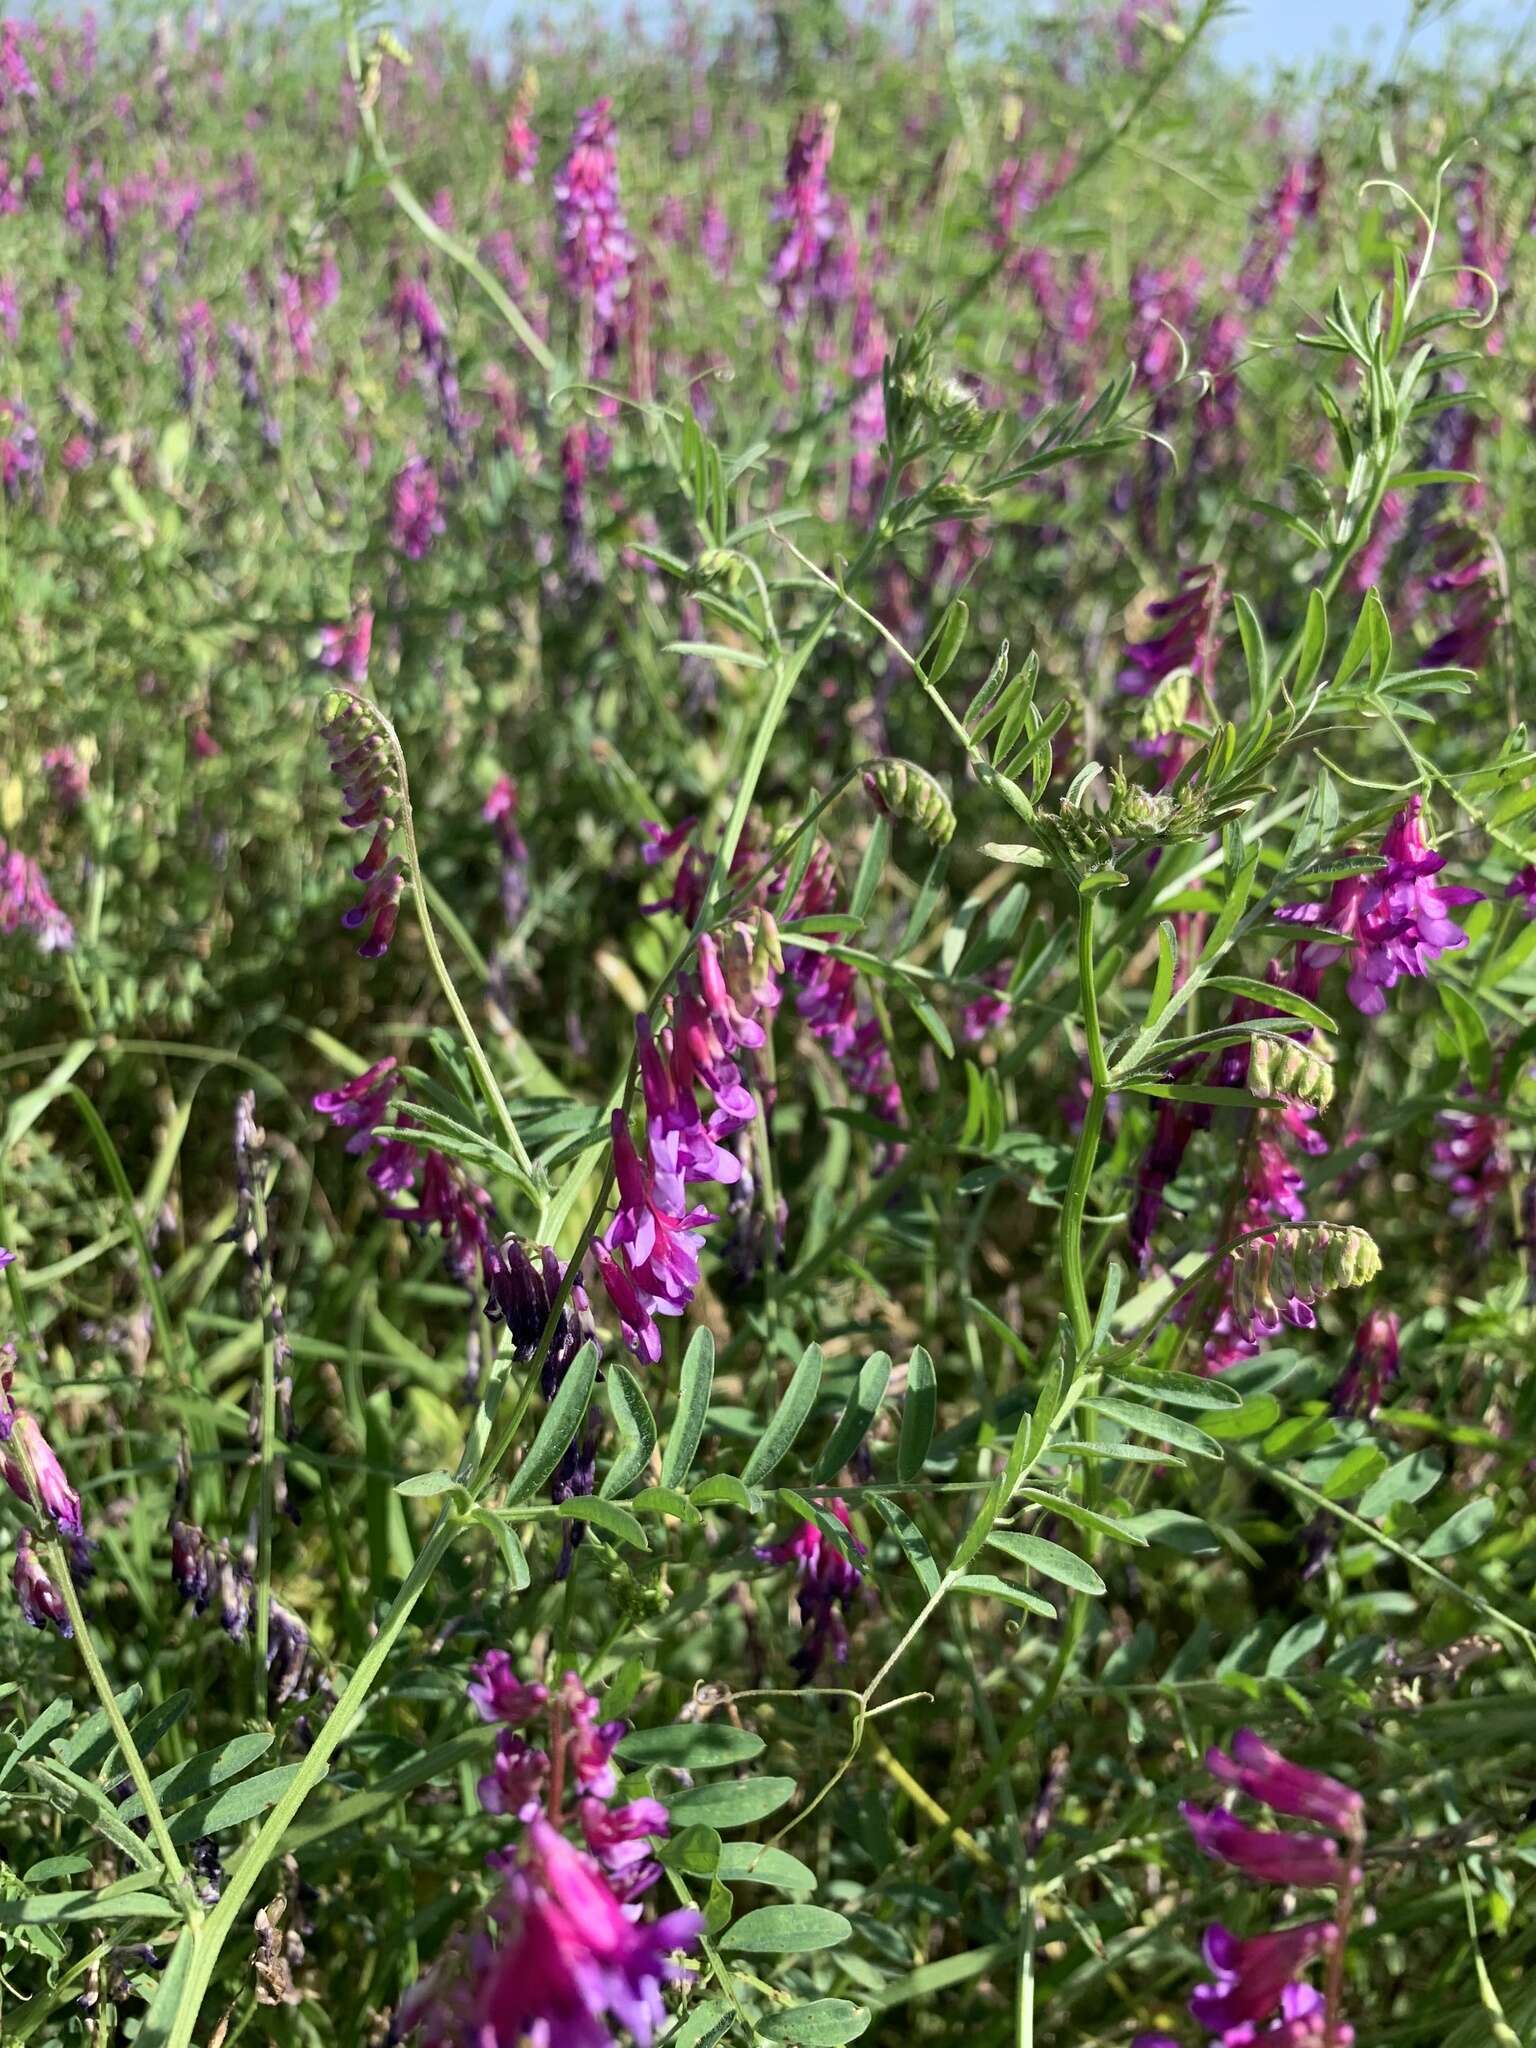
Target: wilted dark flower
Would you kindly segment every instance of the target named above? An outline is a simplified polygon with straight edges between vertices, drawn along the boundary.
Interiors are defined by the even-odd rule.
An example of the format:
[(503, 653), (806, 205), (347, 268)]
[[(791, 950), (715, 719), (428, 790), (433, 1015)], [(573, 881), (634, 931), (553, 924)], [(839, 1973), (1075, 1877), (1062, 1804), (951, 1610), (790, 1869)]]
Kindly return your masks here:
[(1341, 1414), (1371, 1416), (1399, 1371), (1399, 1318), (1395, 1312), (1374, 1308), (1358, 1327), (1349, 1361), (1335, 1388), (1332, 1399), (1335, 1411)]
[(17, 1534), (13, 1584), (23, 1618), (34, 1628), (43, 1629), (51, 1624), (65, 1639), (73, 1637), (73, 1629), (63, 1597), (38, 1560), (34, 1549), (31, 1531), (24, 1528)]

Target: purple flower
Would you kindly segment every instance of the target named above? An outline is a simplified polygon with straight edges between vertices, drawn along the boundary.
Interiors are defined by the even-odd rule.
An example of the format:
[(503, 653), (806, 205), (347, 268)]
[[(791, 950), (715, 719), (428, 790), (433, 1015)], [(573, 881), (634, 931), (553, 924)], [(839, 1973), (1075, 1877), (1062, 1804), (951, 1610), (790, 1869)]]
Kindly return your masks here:
[(1527, 919), (1536, 919), (1536, 863), (1530, 863), (1521, 868), (1506, 886), (1505, 893), (1506, 898), (1521, 902)]
[(1330, 964), (1340, 950), (1327, 944), (1328, 930), (1355, 940), (1350, 950), (1349, 996), (1361, 1014), (1378, 1015), (1386, 1009), (1386, 993), (1401, 977), (1423, 977), (1442, 952), (1459, 949), (1467, 943), (1466, 934), (1448, 915), (1451, 910), (1483, 899), (1480, 891), (1458, 886), (1439, 886), (1431, 879), (1445, 867), (1445, 857), (1429, 849), (1421, 828), (1422, 799), (1416, 794), (1391, 823), (1382, 845), (1385, 868), (1374, 874), (1344, 878), (1335, 884), (1327, 905), (1285, 906), (1275, 913), (1284, 921), (1320, 925), (1319, 936), (1302, 947), (1300, 965), (1319, 970)]
[(17, 1535), (13, 1585), (23, 1618), (35, 1629), (44, 1629), (51, 1624), (64, 1639), (72, 1638), (73, 1630), (62, 1595), (37, 1559), (30, 1530), (24, 1528)]
[(578, 114), (569, 155), (553, 181), (561, 274), (576, 297), (589, 300), (597, 317), (606, 324), (614, 319), (617, 303), (625, 294), (636, 253), (621, 205), (611, 99), (605, 96)]
[(1206, 1751), (1206, 1765), (1214, 1776), (1283, 1814), (1351, 1835), (1360, 1832), (1365, 1805), (1359, 1792), (1328, 1775), (1293, 1763), (1247, 1728), (1234, 1736), (1230, 1758), (1215, 1746)]
[(641, 1290), (630, 1268), (626, 1254), (611, 1252), (601, 1239), (594, 1239), (590, 1249), (605, 1293), (620, 1322), (621, 1333), (626, 1346), (642, 1361), (653, 1364), (659, 1361), (661, 1354), (661, 1335), (653, 1316), (651, 1303)]
[(46, 750), (41, 764), (49, 783), (50, 794), (61, 815), (72, 815), (81, 808), (89, 791), (89, 767), (72, 747), (65, 745)]
[(8, 499), (17, 499), (28, 484), (35, 485), (41, 476), (43, 465), (42, 448), (28, 408), (18, 398), (0, 398), (0, 487)]
[(1398, 1377), (1400, 1320), (1395, 1312), (1374, 1308), (1361, 1323), (1355, 1336), (1350, 1359), (1333, 1392), (1332, 1404), (1336, 1414), (1373, 1416), (1388, 1387)]
[(364, 702), (343, 692), (335, 692), (324, 707), (321, 730), (331, 756), (331, 771), (340, 778), (346, 810), (341, 821), (349, 830), (373, 829), (368, 851), (353, 869), (354, 878), (366, 884), (361, 900), (344, 914), (341, 924), (350, 931), (369, 925), (368, 935), (357, 949), (362, 958), (378, 958), (388, 951), (397, 924), (399, 899), (403, 886), (403, 860), (390, 850), (396, 823), (393, 809), (399, 800), (389, 745)]
[(1482, 534), (1472, 525), (1449, 524), (1438, 531), (1436, 543), (1436, 568), (1424, 581), (1430, 591), (1453, 593), (1452, 618), (1424, 651), (1425, 667), (1456, 666), (1478, 670), (1485, 666), (1495, 633), (1504, 621), (1499, 560)]
[(529, 851), (518, 825), (519, 793), (517, 784), (511, 776), (503, 774), (495, 781), (482, 806), (481, 819), (495, 828), (503, 859), (501, 890), (503, 913), (509, 926), (517, 926), (527, 908), (529, 899)]
[(312, 1099), (313, 1108), (338, 1128), (353, 1131), (346, 1150), (356, 1154), (366, 1151), (373, 1145), (373, 1130), (385, 1122), (396, 1090), (401, 1080), (394, 1056), (387, 1056), (365, 1071), (337, 1088), (317, 1093)]
[(549, 1773), (549, 1758), (545, 1752), (529, 1745), (522, 1736), (505, 1729), (498, 1737), (491, 1770), (477, 1781), (477, 1795), (485, 1812), (514, 1818), (527, 1823), (538, 1815)]
[(372, 611), (363, 606), (348, 624), (327, 624), (320, 629), (317, 659), (319, 667), (339, 671), (351, 685), (361, 687), (367, 681), (374, 620)]
[(559, 1706), (567, 1718), (566, 1755), (581, 1793), (604, 1799), (612, 1798), (618, 1784), (611, 1760), (616, 1746), (627, 1731), (627, 1723), (619, 1719), (599, 1720), (600, 1707), (597, 1698), (587, 1691), (574, 1672), (566, 1672), (559, 1694)]
[(1451, 1187), (1452, 1197), (1448, 1212), (1458, 1220), (1474, 1224), (1480, 1239), (1487, 1237), (1495, 1210), (1505, 1197), (1512, 1171), (1506, 1120), (1496, 1115), (1458, 1110), (1442, 1110), (1436, 1116), (1438, 1133), (1431, 1146), (1431, 1175)]
[[(628, 1274), (651, 1314), (680, 1315), (688, 1305), (698, 1285), (702, 1225), (713, 1220), (709, 1211), (686, 1206), (679, 1142), (676, 1133), (653, 1133), (644, 1163), (637, 1152), (621, 1109), (614, 1109), (611, 1122), (615, 1168), (621, 1203), (602, 1243), (610, 1258), (622, 1250)], [(606, 1285), (610, 1284), (608, 1270), (600, 1266)], [(613, 1303), (623, 1317), (623, 1305), (617, 1300)]]
[(1337, 1842), (1320, 1834), (1293, 1834), (1252, 1828), (1224, 1809), (1205, 1809), (1186, 1801), (1180, 1808), (1198, 1847), (1206, 1855), (1226, 1863), (1259, 1882), (1301, 1886), (1337, 1886), (1344, 1878), (1346, 1870)]
[(786, 326), (796, 324), (804, 315), (825, 268), (838, 223), (826, 181), (835, 138), (835, 123), (822, 109), (811, 109), (802, 115), (790, 143), (785, 166), (785, 185), (772, 202), (770, 218), (786, 228), (769, 271), (778, 292), (781, 319)]
[(1248, 306), (1256, 310), (1270, 304), (1294, 242), (1299, 223), (1308, 211), (1311, 171), (1307, 161), (1297, 157), (1287, 167), (1276, 186), (1254, 215), (1252, 236), (1242, 259), (1237, 289)]
[(623, 2028), (646, 2048), (664, 2018), (661, 1983), (683, 1973), (669, 1959), (672, 1951), (692, 1945), (703, 1925), (701, 1914), (679, 1910), (648, 1924), (631, 1919), (596, 1865), (540, 1818), (531, 1823), (529, 1859), (511, 1872), (501, 1918), (500, 1941), (483, 1960), (465, 2037), (481, 2048), (513, 2048), (533, 2038), (548, 2048), (608, 2048), (612, 2026)]
[[(803, 1681), (810, 1682), (830, 1649), (836, 1664), (846, 1662), (850, 1645), (845, 1614), (863, 1585), (863, 1575), (816, 1521), (806, 1521), (788, 1538), (776, 1545), (758, 1546), (755, 1553), (762, 1562), (796, 1567), (797, 1603), (803, 1639), (791, 1662)], [(828, 1502), (829, 1511), (852, 1533), (847, 1504), (839, 1498)], [(855, 1550), (864, 1551), (857, 1538), (851, 1538)]]
[(22, 930), (27, 931), (40, 951), (72, 950), (75, 936), (73, 927), (52, 896), (36, 861), (0, 840), (0, 935), (10, 935)]
[(1215, 565), (1209, 564), (1182, 571), (1174, 595), (1149, 603), (1144, 610), (1149, 631), (1126, 647), (1126, 665), (1117, 678), (1122, 691), (1132, 696), (1147, 696), (1170, 675), (1181, 669), (1208, 679), (1213, 670), (1220, 643), (1215, 637), (1215, 605), (1219, 595), (1219, 574)]
[(511, 1657), (501, 1649), (490, 1649), (472, 1668), (467, 1694), (483, 1721), (521, 1726), (541, 1715), (546, 1709), (549, 1695), (543, 1684), (519, 1680)]
[(1204, 1959), (1216, 1982), (1195, 1987), (1188, 2006), (1196, 2023), (1228, 2044), (1252, 2036), (1235, 2032), (1280, 2011), (1285, 1994), (1307, 1962), (1333, 1945), (1339, 1931), (1332, 1923), (1318, 1922), (1240, 1940), (1219, 1923), (1208, 1929), (1203, 1942)]
[(666, 1808), (653, 1798), (641, 1798), (616, 1808), (588, 1795), (580, 1800), (578, 1810), (584, 1840), (623, 1899), (635, 1899), (660, 1875), (660, 1867), (650, 1852), (650, 1838), (669, 1834), (669, 1817)]
[(435, 471), (425, 458), (411, 454), (403, 464), (391, 485), (391, 510), (390, 539), (393, 546), (408, 559), (419, 560), (427, 554), (435, 538), (445, 530), (446, 523), (439, 509), (439, 487)]
[[(662, 1034), (666, 1058), (654, 1039), (648, 1018), (641, 1014), (635, 1024), (640, 1069), (650, 1135), (676, 1139), (677, 1154), (684, 1182), (713, 1182), (731, 1186), (740, 1178), (741, 1166), (734, 1154), (718, 1143), (703, 1119), (693, 1088), (693, 1076), (687, 1064), (672, 1061), (673, 1033)], [(679, 1063), (682, 1067), (681, 1083), (678, 1074)]]
[(0, 1472), (18, 1499), (27, 1507), (40, 1506), (66, 1535), (79, 1536), (84, 1532), (79, 1496), (69, 1484), (60, 1463), (33, 1416), (25, 1410), (13, 1409), (5, 1437), (17, 1443), (26, 1457), (36, 1481), (36, 1501), (22, 1462), (0, 1454)]

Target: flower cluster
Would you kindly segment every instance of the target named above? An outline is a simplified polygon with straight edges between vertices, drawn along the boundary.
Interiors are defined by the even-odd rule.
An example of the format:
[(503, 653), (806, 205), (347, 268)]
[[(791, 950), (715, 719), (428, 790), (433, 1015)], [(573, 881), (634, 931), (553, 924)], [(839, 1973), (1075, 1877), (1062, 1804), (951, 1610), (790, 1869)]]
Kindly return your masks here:
[(369, 849), (353, 869), (354, 878), (366, 885), (362, 899), (342, 916), (344, 929), (357, 930), (367, 923), (369, 932), (358, 948), (361, 958), (378, 958), (387, 952), (394, 935), (403, 880), (403, 859), (392, 850), (400, 792), (388, 739), (370, 707), (360, 698), (338, 690), (322, 706), (321, 731), (331, 757), (331, 771), (339, 778), (347, 809), (341, 822), (350, 830), (373, 829)]
[[(315, 1094), (312, 1107), (339, 1129), (351, 1131), (346, 1148), (354, 1154), (374, 1153), (367, 1177), (380, 1195), (413, 1194), (412, 1207), (383, 1206), (383, 1214), (425, 1229), (437, 1227), (443, 1244), (445, 1263), (453, 1277), (471, 1290), (489, 1280), (488, 1256), (495, 1220), (490, 1195), (437, 1149), (420, 1146), (401, 1135), (379, 1135), (379, 1127), (385, 1123), (403, 1080), (391, 1055), (339, 1087)], [(412, 1125), (408, 1102), (395, 1117), (395, 1132), (409, 1131)]]
[(391, 488), (390, 541), (396, 550), (409, 560), (419, 560), (428, 553), (435, 538), (445, 530), (446, 522), (440, 509), (438, 477), (432, 465), (425, 457), (413, 454), (407, 457), (394, 479)]
[(1331, 1401), (1336, 1414), (1371, 1417), (1398, 1374), (1400, 1357), (1400, 1321), (1396, 1312), (1374, 1308), (1363, 1320), (1356, 1333), (1349, 1360), (1334, 1389)]
[[(682, 976), (658, 1038), (643, 1015), (636, 1022), (638, 1056), (646, 1116), (645, 1154), (640, 1156), (621, 1108), (612, 1114), (613, 1157), (619, 1192), (619, 1207), (607, 1230), (591, 1247), (598, 1272), (631, 1351), (649, 1363), (659, 1359), (661, 1343), (656, 1317), (681, 1315), (697, 1289), (703, 1227), (714, 1220), (711, 1210), (689, 1204), (685, 1188), (698, 1182), (731, 1186), (740, 1178), (741, 1164), (723, 1142), (745, 1128), (757, 1113), (754, 1098), (742, 1075), (740, 1059), (763, 1048), (780, 997), (770, 961), (756, 959), (749, 929), (736, 926), (721, 943), (707, 932), (698, 941), (696, 970)], [(709, 1100), (707, 1113), (699, 1104), (700, 1089)]]
[[(70, 1544), (77, 1578), (90, 1575), (90, 1547), (85, 1538), (81, 1502), (33, 1414), (17, 1405), (12, 1394), (16, 1353), (11, 1343), (0, 1343), (0, 1475), (25, 1508), (47, 1515)], [(24, 1619), (39, 1630), (51, 1624), (67, 1638), (72, 1632), (65, 1603), (34, 1553), (30, 1529), (19, 1531), (12, 1582)], [(15, 1254), (0, 1246), (0, 1270), (14, 1262)]]
[[(484, 1810), (519, 1822), (527, 1832), (489, 1859), (503, 1882), (483, 1933), (452, 1945), (405, 2002), (396, 2028), (418, 2034), (425, 2048), (517, 2048), (532, 2040), (554, 2048), (606, 2048), (620, 2027), (646, 2048), (665, 2017), (662, 1985), (690, 1974), (675, 1956), (692, 1947), (704, 1922), (687, 1908), (645, 1923), (637, 1903), (661, 1873), (650, 1843), (669, 1832), (666, 1809), (652, 1797), (618, 1803), (612, 1753), (627, 1724), (599, 1718), (600, 1704), (571, 1672), (554, 1691), (519, 1679), (506, 1653), (491, 1650), (473, 1670), (468, 1694), (483, 1720), (501, 1724), (492, 1768), (479, 1782)], [(542, 1723), (539, 1747), (522, 1732)], [(583, 1847), (570, 1840), (567, 1829), (579, 1830)]]
[(610, 324), (625, 293), (636, 254), (622, 207), (611, 99), (605, 96), (578, 114), (569, 155), (553, 181), (561, 273), (574, 296), (589, 303), (597, 319)]
[[(1207, 1931), (1202, 1949), (1212, 1980), (1197, 1985), (1188, 2003), (1192, 2018), (1222, 2048), (1348, 2048), (1355, 2034), (1337, 2011), (1338, 1969), (1361, 1874), (1358, 1859), (1364, 1833), (1364, 1805), (1359, 1793), (1331, 1776), (1294, 1764), (1247, 1729), (1235, 1736), (1230, 1755), (1215, 1747), (1207, 1752), (1206, 1765), (1218, 1782), (1309, 1826), (1302, 1832), (1251, 1827), (1226, 1808), (1185, 1803), (1181, 1809), (1199, 1850), (1255, 1883), (1334, 1890), (1339, 1898), (1334, 1917), (1241, 1938), (1219, 1923)], [(1176, 2038), (1166, 2034), (1141, 2034), (1132, 2048), (1177, 2048)], [(1328, 1978), (1322, 1989), (1301, 1974), (1321, 1956), (1329, 1962)]]
[(518, 825), (519, 795), (517, 783), (511, 776), (503, 774), (495, 781), (481, 808), (481, 819), (494, 828), (502, 856), (501, 895), (504, 916), (509, 927), (516, 927), (527, 909), (529, 898), (529, 851)]
[(41, 951), (72, 950), (75, 937), (73, 926), (52, 896), (36, 860), (0, 840), (0, 935), (11, 935), (19, 931), (27, 932)]
[[(847, 1660), (850, 1641), (845, 1617), (864, 1584), (863, 1574), (818, 1521), (804, 1521), (791, 1536), (776, 1544), (756, 1547), (755, 1555), (765, 1563), (795, 1567), (798, 1615), (803, 1641), (791, 1660), (803, 1683), (811, 1683), (829, 1651), (838, 1665)], [(849, 1533), (848, 1543), (862, 1555), (865, 1548), (852, 1533), (849, 1512), (841, 1497), (828, 1502), (828, 1509)]]
[(836, 120), (830, 110), (815, 108), (805, 111), (796, 127), (786, 156), (784, 188), (773, 198), (770, 217), (785, 228), (770, 268), (770, 278), (777, 291), (781, 319), (785, 326), (796, 325), (803, 318), (822, 279), (837, 229), (837, 215), (826, 179), (835, 141)]
[(1386, 993), (1403, 977), (1424, 977), (1441, 953), (1466, 946), (1466, 935), (1448, 913), (1482, 899), (1480, 890), (1437, 884), (1433, 879), (1446, 865), (1445, 857), (1429, 848), (1421, 827), (1422, 800), (1417, 794), (1393, 820), (1380, 847), (1384, 865), (1379, 872), (1345, 877), (1335, 883), (1326, 905), (1281, 906), (1275, 914), (1284, 921), (1318, 927), (1318, 936), (1302, 945), (1298, 965), (1320, 975), (1344, 950), (1327, 942), (1331, 933), (1350, 940), (1348, 993), (1357, 1010), (1366, 1015), (1379, 1015), (1386, 1009)]
[(346, 624), (327, 624), (320, 629), (316, 659), (320, 667), (338, 672), (353, 686), (360, 688), (367, 682), (374, 622), (373, 611), (362, 605)]

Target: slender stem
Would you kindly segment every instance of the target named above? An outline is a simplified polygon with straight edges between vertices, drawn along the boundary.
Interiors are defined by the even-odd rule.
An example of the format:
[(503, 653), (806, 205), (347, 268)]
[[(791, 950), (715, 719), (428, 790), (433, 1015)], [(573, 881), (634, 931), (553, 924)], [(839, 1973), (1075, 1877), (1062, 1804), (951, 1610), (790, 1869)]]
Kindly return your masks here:
[(218, 1904), (195, 1934), (192, 1960), (177, 2008), (167, 2048), (190, 2048), (198, 2015), (222, 1950), (244, 1903), (278, 1850), (285, 1834), (308, 1797), (327, 1772), (330, 1758), (358, 1717), (384, 1663), (451, 1542), (456, 1524), (447, 1510), (438, 1519), (376, 1634), (290, 1784), (269, 1811), (261, 1829), (230, 1871)]
[(1109, 1073), (1104, 1051), (1093, 959), (1093, 929), (1097, 894), (1088, 893), (1079, 896), (1077, 962), (1091, 1079), (1095, 1090), (1104, 1090), (1108, 1087)]
[[(137, 1747), (96, 1649), (73, 1580), (69, 1558), (61, 1542), (51, 1537), (45, 1544), (49, 1572), (65, 1604), (80, 1654), (142, 1804), (150, 1833), (170, 1881), (184, 1894), (179, 1900), (194, 1927), (202, 1916), (188, 1885), (187, 1874), (170, 1835), (146, 1766)], [(25, 1446), (18, 1437), (14, 1446), (26, 1463)], [(28, 1483), (37, 1499), (36, 1483), (29, 1470)]]
[(508, 1149), (535, 1195), (543, 1185), (493, 1074), (483, 1048), (461, 1000), (438, 945), (415, 833), (408, 773), (401, 744), (393, 724), (375, 701), (355, 691), (350, 692), (384, 735), (392, 755), (398, 781), (401, 826), (421, 933), (436, 978), (457, 1024), (470, 1063), (485, 1102), (500, 1127)]
[(269, 1649), (273, 1535), (275, 1517), (277, 1438), (276, 1359), (272, 1322), (274, 1278), (268, 1249), (262, 1156), (254, 1146), (250, 1164), (251, 1226), (255, 1244), (261, 1299), (258, 1305), (261, 1348), (261, 1375), (258, 1454), (259, 1466), (257, 1564), (253, 1626), (254, 1676), (257, 1718), (267, 1717), (266, 1673)]
[(1104, 1052), (1093, 964), (1093, 927), (1095, 896), (1091, 893), (1079, 896), (1078, 923), (1078, 962), (1080, 993), (1089, 1056), (1091, 1088), (1072, 1161), (1060, 1215), (1059, 1242), (1063, 1292), (1080, 1366), (1091, 1348), (1093, 1327), (1083, 1262), (1082, 1236), (1088, 1198), (1107, 1106), (1109, 1074)]
[(71, 1083), (67, 1091), (86, 1125), (119, 1198), (134, 1246), (141, 1278), (166, 1367), (172, 1368), (177, 1350), (168, 1311), (153, 1258), (131, 1186), (116, 1149), (94, 1104), (78, 1085)]
[(354, 16), (350, 7), (345, 12), (348, 62), (354, 86), (359, 117), (373, 156), (394, 199), (425, 239), (473, 278), (546, 377), (552, 379), (559, 368), (558, 361), (502, 286), (475, 254), (454, 235), (440, 227), (418, 200), (389, 157), (371, 100), (363, 93), (363, 62)]

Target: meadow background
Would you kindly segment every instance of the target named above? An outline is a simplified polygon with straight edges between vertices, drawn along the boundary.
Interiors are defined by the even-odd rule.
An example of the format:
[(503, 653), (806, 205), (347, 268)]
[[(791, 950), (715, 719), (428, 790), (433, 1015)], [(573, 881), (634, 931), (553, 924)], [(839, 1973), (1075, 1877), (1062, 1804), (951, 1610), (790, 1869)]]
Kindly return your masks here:
[(1419, 7), (1383, 54), (1239, 71), (1217, 0), (999, 16), (790, 0), (735, 11), (394, 30), (374, 14), (5, 19), (0, 29), (0, 1553), (0, 2027), (5, 2043), (288, 2044), (939, 2041), (1100, 2048), (1471, 2048), (1536, 2040), (1534, 1597), (1536, 760), (1529, 743), (1534, 74), (1516, 22)]

